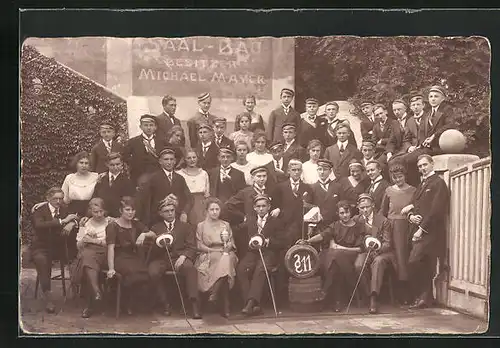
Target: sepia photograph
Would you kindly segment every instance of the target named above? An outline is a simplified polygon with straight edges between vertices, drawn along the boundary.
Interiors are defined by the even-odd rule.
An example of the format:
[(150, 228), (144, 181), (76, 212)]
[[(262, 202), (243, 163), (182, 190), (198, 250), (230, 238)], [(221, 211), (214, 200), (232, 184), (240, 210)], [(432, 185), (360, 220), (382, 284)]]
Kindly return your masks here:
[(489, 320), (491, 229), (490, 84), (491, 48), (488, 38), (480, 36), (268, 36), (248, 37), (198, 36), (172, 37), (29, 37), (22, 42), (19, 55), (20, 111), (20, 223), (19, 324), (25, 335), (112, 334), (192, 335), (201, 334), (244, 335), (341, 334), (477, 334), (487, 332)]

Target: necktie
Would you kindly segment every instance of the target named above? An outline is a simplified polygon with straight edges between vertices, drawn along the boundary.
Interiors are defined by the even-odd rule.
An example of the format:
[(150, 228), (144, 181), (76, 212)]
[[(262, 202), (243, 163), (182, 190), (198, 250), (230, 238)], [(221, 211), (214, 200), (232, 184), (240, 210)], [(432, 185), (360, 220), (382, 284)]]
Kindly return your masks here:
[(284, 108), (284, 112), (286, 116), (287, 114), (288, 116), (289, 108)]
[(345, 150), (344, 145), (345, 144), (341, 144), (340, 148), (339, 149), (341, 156), (343, 154)]
[(327, 181), (323, 183), (324, 182), (319, 181), (320, 184), (323, 190), (327, 192), (328, 190), (328, 185), (330, 181), (328, 179)]
[(111, 151), (111, 146), (112, 148), (111, 141), (108, 142), (104, 142), (107, 152), (110, 153)]
[(168, 222), (167, 224), (168, 232), (171, 232), (173, 229), (173, 224), (172, 222)]
[(217, 146), (220, 147), (222, 139), (223, 138), (217, 138), (216, 141)]
[(435, 108), (432, 108), (432, 110), (431, 114), (429, 118), (429, 123), (432, 128), (433, 125), (433, 121), (436, 109), (435, 111)]
[(264, 222), (263, 218), (260, 218), (260, 216), (257, 223), (258, 229), (258, 234), (261, 234), (262, 231), (264, 226)]
[(254, 189), (257, 193), (258, 194), (264, 194), (264, 189), (259, 188), (256, 184), (254, 187)]
[(275, 161), (275, 163), (276, 169), (281, 170), (280, 164), (279, 161)]
[(208, 150), (208, 148), (209, 146), (202, 145), (203, 147), (203, 154), (204, 158), (206, 154)]
[(294, 195), (297, 196), (298, 194), (298, 183), (292, 183), (292, 187), (293, 185), (292, 190)]
[(167, 178), (170, 184), (172, 181), (172, 173), (171, 172), (167, 172)]
[(372, 184), (370, 186), (369, 193), (372, 194), (373, 194), (373, 193), (375, 189), (375, 185), (380, 181), (374, 181), (376, 182), (372, 182)]
[(115, 180), (115, 179), (113, 175), (110, 175), (109, 180), (109, 185), (111, 188), (113, 184)]
[(225, 168), (222, 168), (221, 166), (221, 182), (223, 182), (227, 179), (231, 179), (230, 178), (228, 174), (229, 169)]
[(56, 209), (54, 212), (53, 218), (57, 219), (60, 218), (59, 209)]

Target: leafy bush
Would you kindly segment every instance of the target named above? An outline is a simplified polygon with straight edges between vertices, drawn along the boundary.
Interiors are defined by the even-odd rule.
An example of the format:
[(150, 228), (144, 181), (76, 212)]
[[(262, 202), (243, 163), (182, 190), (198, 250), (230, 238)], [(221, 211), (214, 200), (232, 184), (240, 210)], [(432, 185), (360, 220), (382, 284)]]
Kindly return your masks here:
[(413, 91), (424, 91), (432, 85), (447, 86), (449, 103), (456, 109), (455, 122), (457, 127), (467, 138), (468, 144), (466, 152), (476, 154), (481, 157), (489, 155), (490, 123), (490, 48), (486, 39), (478, 37), (456, 38), (422, 37), (373, 37), (368, 38), (338, 36), (317, 38), (296, 38), (296, 75), (297, 105), (302, 107), (306, 98), (314, 96), (324, 102), (331, 100), (348, 100), (358, 107), (361, 100), (368, 99), (389, 106), (394, 99), (402, 97), (408, 101), (408, 95)]
[(41, 54), (32, 47), (24, 45), (21, 57), (21, 109), (20, 113), (21, 129), (21, 220), (22, 242), (26, 244), (31, 238), (32, 229), (29, 219), (30, 210), (35, 203), (44, 200), (44, 194), (51, 186), (61, 186), (65, 176), (73, 171), (69, 165), (72, 157), (81, 150), (90, 151), (99, 138), (98, 127), (103, 120), (110, 120), (118, 127), (117, 132), (124, 140), (127, 136), (127, 109), (125, 100), (76, 72)]

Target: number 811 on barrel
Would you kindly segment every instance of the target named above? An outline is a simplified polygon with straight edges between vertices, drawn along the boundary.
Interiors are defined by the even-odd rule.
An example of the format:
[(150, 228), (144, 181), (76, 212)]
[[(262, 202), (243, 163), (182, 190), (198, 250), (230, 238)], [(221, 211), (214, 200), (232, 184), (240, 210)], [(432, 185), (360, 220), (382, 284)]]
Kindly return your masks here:
[(320, 266), (319, 261), (319, 256), (317, 251), (312, 246), (308, 245), (294, 245), (289, 249), (285, 255), (285, 266), (292, 277), (301, 279), (308, 278), (314, 276), (317, 272)]

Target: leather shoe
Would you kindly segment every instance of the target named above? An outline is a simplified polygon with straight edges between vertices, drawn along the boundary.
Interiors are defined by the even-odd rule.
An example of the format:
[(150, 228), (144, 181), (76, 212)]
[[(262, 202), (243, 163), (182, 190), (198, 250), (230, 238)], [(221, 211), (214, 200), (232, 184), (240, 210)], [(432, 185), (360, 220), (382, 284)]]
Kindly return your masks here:
[(86, 307), (82, 312), (82, 318), (90, 318), (92, 315), (93, 314), (91, 309), (90, 307)]
[(193, 319), (201, 319), (202, 317), (199, 310), (198, 301), (196, 301), (196, 300), (192, 302), (192, 309)]
[(429, 307), (425, 300), (421, 299), (417, 299), (414, 304), (413, 304), (408, 308), (413, 309), (422, 309), (427, 308)]
[(376, 298), (376, 296), (372, 296), (370, 297), (369, 314), (377, 314), (378, 312), (378, 306)]
[(242, 314), (247, 315), (252, 315), (254, 311), (255, 301), (256, 300), (250, 299), (249, 299), (246, 304), (244, 308), (241, 310)]

